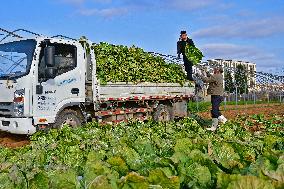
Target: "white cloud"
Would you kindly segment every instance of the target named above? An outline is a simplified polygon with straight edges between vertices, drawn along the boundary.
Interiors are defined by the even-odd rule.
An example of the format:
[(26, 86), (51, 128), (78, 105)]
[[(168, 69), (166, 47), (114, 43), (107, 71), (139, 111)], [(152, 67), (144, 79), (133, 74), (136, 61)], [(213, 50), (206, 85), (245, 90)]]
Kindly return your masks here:
[(84, 0), (60, 0), (61, 2), (70, 4), (74, 4), (74, 5), (78, 4), (82, 4), (86, 1)]
[[(198, 10), (213, 4), (221, 0), (204, 0), (200, 1), (192, 0), (158, 0), (154, 1), (150, 0), (120, 0), (116, 1), (110, 0), (60, 0), (60, 1), (68, 4), (77, 6), (80, 5), (77, 12), (85, 16), (99, 15), (100, 16), (112, 16), (121, 15), (131, 11), (135, 11), (140, 10), (147, 11), (152, 10), (154, 11), (161, 8), (167, 10), (173, 10), (175, 9), (189, 11)], [(91, 7), (86, 7), (87, 3), (92, 3)], [(104, 9), (99, 8), (102, 4)]]
[(81, 5), (88, 2), (92, 2), (102, 4), (107, 4), (112, 3), (112, 0), (59, 0), (59, 1), (67, 4), (76, 5)]
[(206, 7), (215, 3), (216, 3), (217, 0), (204, 0), (200, 1), (192, 0), (167, 0), (165, 4), (169, 7), (175, 8), (183, 10), (194, 10)]
[(113, 1), (111, 0), (59, 0), (60, 2), (68, 4), (73, 6), (77, 8), (76, 9), (75, 12), (81, 15), (86, 16), (98, 16), (110, 18), (110, 17), (119, 16), (125, 14), (126, 14), (130, 11), (127, 10), (130, 9), (126, 6), (115, 6)]
[(90, 16), (94, 15), (101, 16), (109, 18), (111, 17), (123, 15), (127, 13), (128, 13), (128, 9), (126, 8), (121, 7), (123, 8), (118, 7), (120, 8), (114, 8), (98, 9), (95, 8), (91, 9), (80, 9), (78, 12), (82, 15), (86, 16)]
[(94, 2), (104, 4), (112, 3), (112, 0), (93, 0)]
[(243, 20), (234, 21), (233, 19), (229, 20), (231, 21), (230, 23), (226, 22), (224, 22), (221, 24), (196, 31), (193, 34), (194, 37), (211, 38), (217, 38), (215, 37), (224, 38), (259, 38), (282, 34), (284, 33), (284, 18), (283, 16), (279, 16), (277, 17), (273, 17), (257, 19)]

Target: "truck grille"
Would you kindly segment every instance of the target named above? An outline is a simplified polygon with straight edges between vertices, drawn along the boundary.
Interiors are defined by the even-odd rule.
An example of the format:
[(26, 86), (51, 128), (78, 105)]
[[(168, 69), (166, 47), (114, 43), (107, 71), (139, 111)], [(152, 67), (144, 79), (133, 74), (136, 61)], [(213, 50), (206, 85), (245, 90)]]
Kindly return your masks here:
[(0, 102), (0, 117), (10, 117), (12, 115), (13, 107), (13, 103), (11, 102), (12, 103), (8, 102)]

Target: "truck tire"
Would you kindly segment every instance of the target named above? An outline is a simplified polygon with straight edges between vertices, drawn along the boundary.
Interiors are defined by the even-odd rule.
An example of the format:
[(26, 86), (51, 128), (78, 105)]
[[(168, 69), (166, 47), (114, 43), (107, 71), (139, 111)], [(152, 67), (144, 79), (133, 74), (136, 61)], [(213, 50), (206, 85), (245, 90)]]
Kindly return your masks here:
[(169, 105), (160, 104), (156, 109), (153, 115), (154, 122), (155, 121), (159, 122), (163, 122), (172, 121), (174, 119), (172, 107)]
[(57, 116), (56, 121), (53, 126), (53, 127), (57, 129), (60, 129), (64, 126), (62, 125), (67, 125), (73, 128), (77, 128), (77, 127), (81, 126), (84, 121), (84, 117), (83, 116), (80, 112), (70, 109), (65, 109)]

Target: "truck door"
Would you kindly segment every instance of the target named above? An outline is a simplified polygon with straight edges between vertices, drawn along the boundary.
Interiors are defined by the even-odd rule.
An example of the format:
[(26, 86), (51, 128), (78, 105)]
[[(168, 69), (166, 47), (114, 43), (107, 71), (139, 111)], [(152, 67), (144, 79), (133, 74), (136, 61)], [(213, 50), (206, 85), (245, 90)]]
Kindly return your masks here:
[[(36, 86), (35, 94), (33, 100), (33, 104), (34, 120), (35, 124), (45, 124), (54, 122), (57, 114), (65, 107), (71, 104), (77, 104), (85, 101), (85, 87), (84, 70), (84, 66), (80, 65), (84, 61), (83, 54), (78, 54), (76, 45), (73, 44), (49, 43), (44, 42), (41, 46), (41, 50), (39, 58), (38, 70), (37, 77), (38, 75)], [(55, 70), (56, 74), (54, 79), (45, 79), (45, 67), (44, 48), (47, 46), (55, 46)]]

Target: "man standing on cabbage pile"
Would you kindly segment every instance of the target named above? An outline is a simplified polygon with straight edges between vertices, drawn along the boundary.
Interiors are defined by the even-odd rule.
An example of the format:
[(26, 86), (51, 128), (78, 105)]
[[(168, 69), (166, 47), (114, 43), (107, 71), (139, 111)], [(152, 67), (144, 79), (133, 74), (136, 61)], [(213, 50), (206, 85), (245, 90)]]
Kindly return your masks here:
[(181, 53), (183, 55), (183, 59), (185, 68), (185, 70), (187, 73), (187, 78), (189, 81), (193, 81), (192, 72), (193, 74), (192, 68), (193, 66), (193, 62), (189, 60), (185, 54), (185, 49), (187, 45), (189, 45), (195, 47), (194, 43), (192, 39), (188, 38), (186, 31), (181, 31), (180, 34), (180, 38), (178, 42), (177, 43), (177, 52), (179, 60), (180, 58)]
[(219, 108), (222, 101), (223, 101), (224, 87), (223, 68), (221, 67), (215, 67), (214, 69), (214, 73), (212, 74), (208, 73), (208, 72), (201, 76), (202, 80), (206, 83), (209, 83), (208, 91), (208, 95), (211, 95), (211, 100), (212, 108), (211, 112), (212, 118), (212, 126), (211, 128), (207, 128), (207, 130), (212, 131), (216, 131), (218, 127), (219, 123), (225, 123), (228, 121), (227, 120), (221, 113)]

